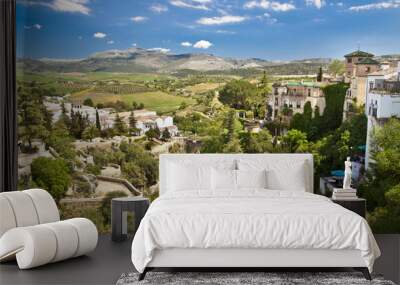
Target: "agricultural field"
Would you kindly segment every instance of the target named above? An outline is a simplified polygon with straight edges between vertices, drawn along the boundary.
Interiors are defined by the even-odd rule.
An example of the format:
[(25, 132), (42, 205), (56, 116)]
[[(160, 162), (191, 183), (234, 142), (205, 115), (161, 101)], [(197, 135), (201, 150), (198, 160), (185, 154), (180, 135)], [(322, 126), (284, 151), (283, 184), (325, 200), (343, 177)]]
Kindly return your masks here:
[(91, 89), (80, 92), (74, 93), (70, 98), (72, 102), (77, 103), (81, 103), (87, 98), (91, 98), (95, 104), (100, 103), (106, 103), (111, 102), (122, 101), (130, 105), (131, 105), (134, 100), (137, 103), (143, 103), (146, 109), (153, 110), (159, 113), (166, 113), (174, 111), (178, 109), (183, 101), (188, 105), (193, 105), (196, 101), (191, 98), (185, 98), (173, 95), (168, 94), (164, 92), (159, 91), (145, 92), (129, 94), (123, 94), (101, 93), (96, 92), (92, 89)]
[(199, 94), (213, 90), (221, 87), (225, 85), (224, 83), (201, 83), (187, 87), (184, 89), (195, 94)]

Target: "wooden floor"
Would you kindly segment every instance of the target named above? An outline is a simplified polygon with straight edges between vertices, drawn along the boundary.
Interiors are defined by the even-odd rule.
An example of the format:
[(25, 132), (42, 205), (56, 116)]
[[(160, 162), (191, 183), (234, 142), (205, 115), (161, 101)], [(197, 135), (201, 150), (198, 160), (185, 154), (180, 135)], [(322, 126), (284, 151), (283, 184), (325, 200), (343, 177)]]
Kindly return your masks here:
[[(19, 270), (15, 262), (9, 262), (0, 265), (0, 285), (27, 284), (81, 284), (115, 284), (119, 277), (122, 273), (135, 271), (131, 262), (130, 255), (131, 239), (120, 243), (111, 242), (109, 235), (104, 235), (99, 237), (99, 241), (97, 249), (89, 255), (52, 264), (28, 270)], [(377, 260), (375, 266), (375, 272), (383, 274), (385, 278), (393, 281), (396, 283), (400, 283), (400, 235), (376, 235), (377, 241), (382, 252), (382, 257)]]

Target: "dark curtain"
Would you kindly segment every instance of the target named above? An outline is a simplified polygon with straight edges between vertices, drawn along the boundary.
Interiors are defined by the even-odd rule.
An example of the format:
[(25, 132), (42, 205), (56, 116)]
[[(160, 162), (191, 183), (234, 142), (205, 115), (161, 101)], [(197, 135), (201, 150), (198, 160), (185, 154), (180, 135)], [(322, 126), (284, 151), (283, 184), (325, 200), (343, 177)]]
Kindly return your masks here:
[(17, 128), (16, 113), (17, 109), (16, 102), (16, 62), (15, 23), (16, 19), (15, 14), (15, 0), (0, 0), (0, 152), (0, 191), (13, 191), (17, 190), (17, 182), (18, 178), (17, 167)]

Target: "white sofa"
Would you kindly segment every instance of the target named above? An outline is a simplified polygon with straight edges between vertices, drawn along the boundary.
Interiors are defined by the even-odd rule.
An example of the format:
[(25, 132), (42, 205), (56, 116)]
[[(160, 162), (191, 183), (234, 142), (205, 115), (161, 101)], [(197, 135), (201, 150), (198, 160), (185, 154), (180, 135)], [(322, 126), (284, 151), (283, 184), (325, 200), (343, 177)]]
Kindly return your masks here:
[(56, 204), (52, 197), (47, 191), (40, 189), (29, 189), (31, 190), (8, 192), (0, 193), (0, 262), (16, 259), (20, 269), (27, 269), (62, 260), (86, 254), (92, 251), (96, 248), (98, 237), (97, 227), (90, 220), (83, 218), (77, 218), (61, 221)]

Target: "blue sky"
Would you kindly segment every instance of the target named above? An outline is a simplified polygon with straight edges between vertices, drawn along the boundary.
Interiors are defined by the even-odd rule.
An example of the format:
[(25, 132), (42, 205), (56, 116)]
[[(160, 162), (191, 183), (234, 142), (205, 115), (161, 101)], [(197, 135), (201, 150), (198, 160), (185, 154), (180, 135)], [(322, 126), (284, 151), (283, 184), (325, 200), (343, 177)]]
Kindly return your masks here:
[(76, 0), (17, 0), (17, 53), (19, 57), (48, 58), (84, 58), (95, 52), (111, 49), (127, 49), (135, 46), (148, 49), (156, 48), (163, 52), (178, 53), (209, 53), (224, 57), (247, 58), (253, 57), (273, 60), (286, 60), (316, 57), (332, 57), (341, 58), (344, 54), (354, 50), (360, 45), (361, 49), (377, 54), (400, 53), (400, 0), (279, 0), (273, 1), (261, 0)]

